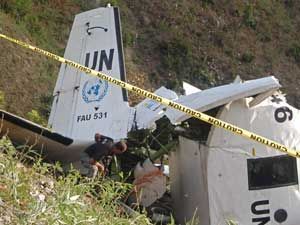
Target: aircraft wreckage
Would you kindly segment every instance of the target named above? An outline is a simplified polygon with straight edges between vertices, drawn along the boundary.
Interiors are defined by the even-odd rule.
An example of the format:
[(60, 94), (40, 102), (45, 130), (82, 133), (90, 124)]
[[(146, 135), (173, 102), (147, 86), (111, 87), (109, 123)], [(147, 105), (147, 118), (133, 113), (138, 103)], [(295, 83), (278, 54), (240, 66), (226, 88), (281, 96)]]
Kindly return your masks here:
[[(14, 143), (33, 145), (35, 149), (40, 150), (47, 160), (58, 160), (66, 164), (72, 163), (76, 166), (80, 153), (93, 142), (94, 133), (99, 132), (116, 140), (125, 139), (133, 143), (132, 149), (139, 151), (147, 151), (148, 157), (153, 160), (159, 158), (164, 154), (169, 154), (171, 193), (176, 220), (181, 224), (193, 218), (198, 218), (201, 225), (228, 224), (230, 220), (243, 225), (285, 224), (291, 225), (300, 224), (298, 209), (300, 205), (299, 184), (299, 164), (298, 159), (270, 148), (268, 144), (258, 140), (254, 142), (229, 131), (237, 128), (226, 125), (226, 130), (217, 128), (222, 126), (218, 120), (211, 121), (216, 127), (192, 118), (185, 113), (166, 107), (152, 99), (146, 99), (134, 107), (129, 106), (126, 90), (75, 69), (62, 63), (54, 92), (54, 99), (49, 120), (49, 129), (2, 110), (2, 124), (1, 135), (8, 135)], [(233, 83), (204, 90), (199, 89), (187, 83), (183, 83), (184, 95), (180, 95), (164, 87), (157, 89), (155, 94), (230, 123), (278, 142), (292, 149), (299, 149), (300, 131), (296, 126), (300, 118), (299, 110), (288, 104), (284, 96), (278, 91), (280, 84), (275, 77), (267, 77), (243, 82), (238, 77)], [(101, 71), (123, 81), (126, 81), (120, 24), (118, 8), (108, 7), (96, 9), (76, 15), (64, 57), (96, 70)], [(131, 166), (127, 155), (120, 159), (122, 168), (129, 167), (134, 168), (134, 183), (138, 183), (144, 176), (153, 175), (144, 187), (145, 192), (141, 194), (141, 205), (148, 207), (165, 193), (166, 178), (152, 163), (147, 157), (135, 157)], [(161, 134), (162, 127), (167, 131), (162, 139), (156, 132)], [(143, 161), (137, 165), (135, 159)]]

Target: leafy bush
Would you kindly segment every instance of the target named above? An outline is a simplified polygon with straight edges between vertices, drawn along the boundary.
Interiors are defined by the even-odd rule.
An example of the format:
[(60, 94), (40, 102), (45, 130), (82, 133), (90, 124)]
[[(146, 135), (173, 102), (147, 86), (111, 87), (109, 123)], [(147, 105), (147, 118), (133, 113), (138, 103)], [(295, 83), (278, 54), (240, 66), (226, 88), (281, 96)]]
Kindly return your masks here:
[(31, 34), (41, 34), (41, 25), (39, 24), (39, 20), (37, 16), (35, 15), (27, 15), (24, 20), (25, 20), (26, 26), (26, 27)]
[(5, 108), (5, 96), (3, 92), (1, 90), (0, 93), (0, 108), (3, 109)]
[(38, 124), (43, 126), (47, 126), (47, 122), (45, 121), (39, 113), (39, 112), (35, 110), (31, 110), (33, 111), (27, 113), (27, 118), (31, 121)]
[(286, 51), (287, 56), (293, 57), (296, 62), (299, 63), (300, 63), (300, 44), (296, 43), (294, 43), (287, 51), (287, 53)]
[(40, 97), (41, 106), (39, 108), (39, 112), (41, 113), (41, 117), (44, 118), (48, 118), (50, 115), (52, 104), (53, 98), (52, 94), (45, 94)]
[(244, 24), (245, 22), (246, 26), (248, 26), (254, 29), (256, 28), (257, 22), (254, 16), (254, 4), (252, 3), (248, 3), (246, 6), (245, 10), (244, 11)]
[(167, 68), (168, 69), (178, 71), (176, 72), (180, 71), (185, 64), (185, 62), (189, 56), (189, 49), (187, 45), (182, 41), (178, 39), (174, 39), (169, 42), (162, 42), (160, 45), (160, 50), (163, 56), (163, 63)]
[[(52, 224), (56, 225), (63, 224), (83, 224), (87, 225), (100, 224), (108, 225), (113, 224), (129, 224), (143, 225), (151, 224), (146, 215), (137, 213), (133, 218), (129, 218), (120, 205), (119, 202), (131, 188), (131, 185), (106, 179), (92, 180), (81, 177), (77, 171), (71, 171), (66, 175), (54, 173), (58, 170), (59, 165), (54, 165), (43, 162), (39, 157), (34, 161), (33, 165), (25, 167), (26, 157), (20, 153), (18, 153), (11, 143), (8, 138), (5, 137), (0, 140), (0, 202), (1, 206), (0, 215), (0, 224)], [(23, 164), (19, 163), (21, 159)]]
[(159, 45), (161, 56), (161, 67), (162, 73), (168, 71), (168, 78), (163, 81), (167, 88), (173, 89), (179, 92), (181, 91), (181, 81), (185, 80), (205, 86), (212, 86), (215, 82), (215, 76), (209, 70), (207, 66), (209, 62), (213, 60), (212, 58), (208, 57), (201, 57), (192, 55), (192, 46), (187, 42), (183, 39), (176, 38), (168, 42), (161, 42)]
[(286, 0), (283, 2), (286, 7), (290, 8), (294, 7), (297, 1), (295, 0)]
[(174, 72), (179, 79), (185, 77), (183, 76), (187, 73), (186, 69), (189, 69), (189, 64), (191, 63), (191, 59), (190, 50), (187, 44), (183, 41), (179, 39), (175, 39), (168, 42), (163, 42), (159, 44), (160, 51), (162, 55), (162, 63), (161, 61), (163, 68), (167, 71)]
[(135, 39), (135, 34), (126, 29), (127, 30), (123, 30), (123, 43), (125, 48), (128, 47), (132, 47), (134, 44), (136, 37)]
[(200, 1), (204, 4), (208, 4), (206, 5), (210, 4), (213, 5), (214, 4), (214, 0), (202, 0)]
[(255, 58), (253, 54), (250, 52), (246, 52), (242, 54), (241, 61), (247, 63), (251, 63), (254, 59)]
[(16, 17), (17, 20), (21, 20), (31, 9), (33, 4), (32, 1), (33, 0), (2, 0), (0, 4), (1, 8), (7, 13), (9, 13)]

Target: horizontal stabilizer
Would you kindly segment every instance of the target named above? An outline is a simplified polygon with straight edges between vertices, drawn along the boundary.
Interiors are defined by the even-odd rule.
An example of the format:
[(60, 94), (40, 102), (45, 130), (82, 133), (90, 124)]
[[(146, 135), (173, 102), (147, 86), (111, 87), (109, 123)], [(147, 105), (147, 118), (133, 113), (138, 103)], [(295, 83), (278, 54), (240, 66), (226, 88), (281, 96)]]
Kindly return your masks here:
[[(161, 118), (164, 114), (164, 108), (166, 107), (157, 102), (153, 100), (149, 99), (145, 99), (136, 106), (136, 119), (135, 121), (138, 129), (145, 129), (154, 128), (155, 126), (155, 121)], [(154, 93), (162, 97), (172, 100), (176, 100), (178, 97), (176, 93), (175, 92), (164, 87), (161, 87), (154, 92)]]
[[(246, 81), (242, 83), (234, 83), (213, 88), (208, 89), (186, 96), (181, 96), (176, 102), (199, 111), (204, 112), (211, 109), (242, 98), (253, 96), (266, 92), (279, 89), (281, 86), (276, 78), (272, 76), (264, 78)], [(176, 110), (168, 108), (166, 112), (166, 115), (170, 120), (173, 124), (179, 123), (191, 117), (191, 116)]]
[(20, 145), (25, 145), (30, 146), (34, 149), (43, 152), (45, 156), (49, 156), (49, 158), (53, 158), (52, 156), (56, 155), (62, 150), (69, 147), (73, 143), (72, 139), (61, 135), (30, 121), (7, 112), (0, 109), (1, 123), (1, 136), (7, 135), (11, 139), (13, 143)]

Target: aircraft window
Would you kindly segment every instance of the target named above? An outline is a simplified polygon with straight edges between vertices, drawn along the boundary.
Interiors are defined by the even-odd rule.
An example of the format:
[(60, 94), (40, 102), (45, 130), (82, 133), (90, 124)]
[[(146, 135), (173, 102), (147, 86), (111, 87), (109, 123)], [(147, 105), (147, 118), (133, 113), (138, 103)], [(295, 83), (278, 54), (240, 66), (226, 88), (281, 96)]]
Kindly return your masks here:
[(248, 182), (249, 190), (258, 190), (263, 189), (280, 187), (293, 185), (298, 184), (298, 179), (296, 159), (290, 156), (285, 155), (283, 156), (279, 156), (263, 158), (253, 159), (247, 159), (248, 175)]

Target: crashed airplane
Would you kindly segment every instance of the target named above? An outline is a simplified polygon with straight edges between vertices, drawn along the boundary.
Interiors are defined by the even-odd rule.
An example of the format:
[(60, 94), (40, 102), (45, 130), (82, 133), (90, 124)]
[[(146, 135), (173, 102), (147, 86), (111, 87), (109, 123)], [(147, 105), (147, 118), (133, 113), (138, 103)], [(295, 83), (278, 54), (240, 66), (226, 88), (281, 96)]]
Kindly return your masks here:
[[(180, 135), (177, 149), (170, 153), (170, 169), (171, 191), (174, 202), (175, 216), (180, 223), (187, 221), (195, 215), (202, 225), (227, 224), (229, 220), (244, 225), (284, 224), (291, 225), (300, 224), (297, 208), (300, 204), (299, 193), (298, 173), (299, 168), (297, 159), (215, 127), (209, 127), (201, 140), (192, 139)], [(85, 74), (67, 65), (61, 65), (54, 93), (54, 99), (49, 120), (49, 129), (4, 111), (0, 111), (2, 119), (1, 135), (7, 134), (14, 143), (33, 145), (34, 149), (41, 150), (46, 159), (70, 163), (78, 161), (80, 153), (88, 146), (94, 142), (93, 137), (97, 131), (116, 140), (127, 138), (127, 133), (133, 129), (155, 129), (155, 122), (164, 116), (168, 118), (172, 124), (177, 125), (191, 118), (184, 113), (166, 107), (150, 99), (146, 99), (134, 107), (129, 107), (126, 90)], [(283, 95), (276, 92), (281, 86), (273, 76), (247, 81), (236, 79), (232, 84), (201, 90), (184, 82), (185, 95), (179, 96), (173, 91), (162, 86), (154, 93), (202, 112), (217, 109), (216, 117), (257, 133), (296, 149), (300, 148), (299, 139), (299, 130), (296, 125), (299, 119), (299, 111), (288, 104)], [(83, 65), (105, 73), (121, 80), (126, 81), (119, 14), (118, 8), (109, 7), (96, 9), (76, 15), (64, 56)]]

